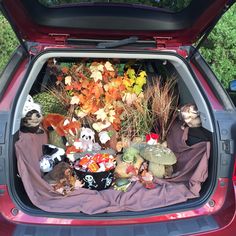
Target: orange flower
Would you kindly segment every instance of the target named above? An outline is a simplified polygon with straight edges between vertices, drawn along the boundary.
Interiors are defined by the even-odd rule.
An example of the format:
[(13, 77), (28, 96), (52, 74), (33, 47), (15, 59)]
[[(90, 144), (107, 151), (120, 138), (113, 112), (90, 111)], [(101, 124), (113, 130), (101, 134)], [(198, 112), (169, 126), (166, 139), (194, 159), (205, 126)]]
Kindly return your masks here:
[(68, 67), (64, 67), (60, 70), (65, 74), (68, 74), (69, 70), (69, 68)]

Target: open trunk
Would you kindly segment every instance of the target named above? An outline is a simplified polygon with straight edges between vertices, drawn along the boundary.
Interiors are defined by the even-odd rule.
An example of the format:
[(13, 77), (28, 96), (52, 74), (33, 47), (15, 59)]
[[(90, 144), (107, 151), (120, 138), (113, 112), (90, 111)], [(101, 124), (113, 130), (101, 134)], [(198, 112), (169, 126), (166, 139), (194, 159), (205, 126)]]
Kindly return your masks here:
[[(28, 94), (35, 96), (39, 93), (46, 91), (51, 87), (52, 83), (56, 83), (55, 77), (52, 72), (52, 68), (48, 66), (48, 60), (51, 59), (59, 65), (66, 65), (80, 62), (86, 58), (87, 61), (101, 61), (103, 60), (117, 63), (118, 64), (126, 64), (131, 60), (135, 61), (135, 68), (139, 65), (147, 72), (147, 82), (161, 77), (165, 84), (169, 78), (175, 78), (177, 82), (175, 89), (179, 93), (178, 104), (178, 109), (186, 104), (196, 104), (201, 118), (202, 125), (200, 128), (190, 128), (187, 144), (190, 146), (196, 143), (210, 141), (210, 151), (208, 165), (208, 176), (201, 185), (201, 189), (198, 196), (184, 201), (167, 205), (163, 207), (156, 207), (144, 210), (136, 211), (129, 210), (129, 205), (126, 209), (114, 212), (111, 211), (97, 214), (93, 217), (104, 218), (109, 218), (136, 217), (160, 214), (165, 214), (168, 212), (179, 212), (184, 210), (197, 208), (208, 200), (216, 184), (216, 176), (215, 174), (217, 162), (217, 155), (214, 147), (216, 138), (214, 136), (214, 121), (210, 111), (212, 109), (205, 99), (196, 77), (194, 73), (188, 65), (188, 62), (173, 52), (152, 53), (134, 52), (123, 52), (111, 51), (107, 52), (95, 51), (80, 51), (52, 50), (41, 54), (33, 60), (26, 76), (19, 90), (19, 96), (16, 103), (13, 124), (12, 132), (14, 143), (18, 141), (22, 109)], [(24, 186), (28, 183), (22, 183), (22, 179), (18, 174), (16, 153), (14, 152), (12, 158), (10, 158), (11, 174), (11, 189), (12, 195), (17, 205), (24, 211), (34, 215), (55, 216), (87, 218), (89, 216), (83, 213), (66, 211), (58, 212), (57, 210), (47, 211), (41, 209), (33, 204), (28, 196)], [(198, 136), (198, 140), (194, 139), (196, 129), (202, 134)], [(97, 202), (90, 202), (89, 204), (93, 205)], [(35, 147), (27, 147), (31, 149)]]

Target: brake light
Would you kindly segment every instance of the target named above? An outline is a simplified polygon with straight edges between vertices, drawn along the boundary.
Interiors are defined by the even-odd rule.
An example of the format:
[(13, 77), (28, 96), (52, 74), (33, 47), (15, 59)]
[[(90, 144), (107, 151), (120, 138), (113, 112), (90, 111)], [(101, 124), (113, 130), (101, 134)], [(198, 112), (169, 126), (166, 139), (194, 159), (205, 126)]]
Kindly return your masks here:
[(235, 157), (234, 167), (233, 176), (233, 180), (236, 186), (236, 155)]

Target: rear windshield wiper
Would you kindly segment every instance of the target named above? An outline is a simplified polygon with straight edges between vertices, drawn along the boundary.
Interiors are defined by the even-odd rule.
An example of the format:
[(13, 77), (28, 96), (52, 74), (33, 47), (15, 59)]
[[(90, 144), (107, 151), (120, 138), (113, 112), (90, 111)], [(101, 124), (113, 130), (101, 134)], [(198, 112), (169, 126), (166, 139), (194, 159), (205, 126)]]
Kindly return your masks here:
[(98, 43), (96, 47), (100, 49), (113, 48), (122, 46), (135, 43), (138, 41), (138, 37), (132, 36), (134, 37), (130, 37), (125, 39), (112, 41), (113, 42), (104, 42)]

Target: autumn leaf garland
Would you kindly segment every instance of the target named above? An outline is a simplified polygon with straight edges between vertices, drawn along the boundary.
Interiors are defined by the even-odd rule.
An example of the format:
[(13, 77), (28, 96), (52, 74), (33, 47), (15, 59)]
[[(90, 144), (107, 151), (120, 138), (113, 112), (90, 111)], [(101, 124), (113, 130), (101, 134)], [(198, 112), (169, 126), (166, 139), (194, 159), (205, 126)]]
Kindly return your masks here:
[(145, 71), (140, 71), (137, 75), (134, 69), (128, 68), (122, 75), (115, 65), (111, 64), (109, 61), (101, 62), (94, 61), (89, 65), (83, 62), (77, 65), (74, 65), (69, 68), (62, 68), (62, 74), (58, 75), (58, 79), (57, 83), (63, 87), (70, 101), (68, 106), (73, 106), (73, 112), (79, 119), (88, 116), (93, 119), (93, 128), (98, 132), (112, 125), (116, 130), (120, 129), (122, 117), (122, 111), (124, 104), (132, 105), (130, 104), (142, 94), (143, 87), (146, 83), (146, 78), (147, 76)]

